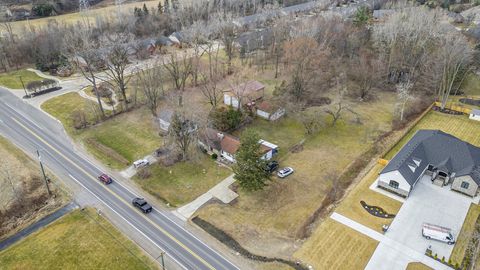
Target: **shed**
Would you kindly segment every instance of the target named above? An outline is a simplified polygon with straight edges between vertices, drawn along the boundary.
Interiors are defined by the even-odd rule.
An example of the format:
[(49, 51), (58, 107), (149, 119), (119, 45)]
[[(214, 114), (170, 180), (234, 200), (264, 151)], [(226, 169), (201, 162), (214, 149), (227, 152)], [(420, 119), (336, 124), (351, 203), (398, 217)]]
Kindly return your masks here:
[(160, 111), (158, 119), (159, 121), (160, 129), (165, 132), (167, 132), (169, 128), (174, 112), (173, 110), (168, 109), (164, 109)]
[(274, 121), (282, 117), (285, 113), (285, 108), (277, 103), (278, 102), (268, 101), (263, 101), (256, 105), (256, 113), (258, 116), (271, 121)]
[(476, 120), (476, 121), (480, 121), (480, 109), (473, 109), (470, 114), (469, 117), (469, 119)]
[(262, 99), (264, 95), (265, 86), (261, 83), (257, 81), (251, 81), (244, 83), (240, 84), (233, 87), (228, 90), (224, 91), (224, 104), (232, 106), (235, 108), (239, 108), (240, 106), (245, 105), (251, 102), (255, 102)]

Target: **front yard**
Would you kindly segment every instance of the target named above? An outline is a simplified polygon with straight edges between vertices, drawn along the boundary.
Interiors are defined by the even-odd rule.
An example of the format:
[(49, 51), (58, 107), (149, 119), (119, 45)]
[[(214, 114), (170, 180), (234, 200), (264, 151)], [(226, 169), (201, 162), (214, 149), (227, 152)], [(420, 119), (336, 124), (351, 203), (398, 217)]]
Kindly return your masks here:
[(471, 204), (468, 213), (458, 237), (450, 258), (453, 261), (458, 262), (462, 262), (466, 252), (469, 242), (471, 238), (471, 235), (474, 230), (475, 225), (480, 215), (480, 205), (475, 204)]
[(151, 171), (151, 175), (148, 179), (143, 179), (138, 176), (134, 177), (135, 182), (141, 186), (145, 190), (157, 197), (168, 202), (173, 206), (180, 206), (193, 200), (204, 193), (231, 174), (232, 172), (228, 169), (215, 163), (211, 158), (201, 153), (202, 154), (192, 161), (184, 162), (180, 162), (168, 167), (163, 166), (159, 164), (154, 164), (147, 169)]
[(0, 264), (2, 269), (43, 269), (47, 270), (54, 269), (158, 269), (157, 265), (152, 261), (132, 242), (125, 237), (105, 219), (101, 217), (92, 209), (76, 210), (55, 222), (8, 248), (0, 252)]
[(302, 246), (294, 255), (294, 256), (311, 265), (316, 269), (332, 269), (347, 270), (364, 269), (377, 246), (378, 242), (328, 217), (315, 231), (314, 233)]
[(43, 80), (43, 78), (38, 76), (33, 72), (29, 71), (25, 69), (20, 69), (20, 70), (3, 73), (0, 74), (0, 86), (4, 86), (11, 89), (23, 89), (23, 86), (21, 82), (20, 77), (21, 77), (25, 85), (25, 86), (30, 82), (34, 81)]

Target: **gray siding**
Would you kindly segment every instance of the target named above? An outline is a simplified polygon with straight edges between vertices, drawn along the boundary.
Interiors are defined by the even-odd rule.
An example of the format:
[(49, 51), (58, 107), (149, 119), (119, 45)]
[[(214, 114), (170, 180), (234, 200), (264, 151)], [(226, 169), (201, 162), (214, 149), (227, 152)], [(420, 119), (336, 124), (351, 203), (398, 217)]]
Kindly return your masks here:
[(389, 184), (382, 181), (378, 181), (377, 184), (377, 186), (381, 188), (396, 194), (406, 198), (409, 194), (409, 191), (402, 189), (396, 189), (390, 186), (389, 185)]
[[(467, 175), (467, 176), (456, 177), (453, 182), (451, 188), (453, 190), (463, 193), (472, 197), (476, 195), (478, 188), (478, 186), (471, 177)], [(461, 187), (462, 182), (466, 182), (470, 184), (469, 185), (468, 189), (465, 189)]]

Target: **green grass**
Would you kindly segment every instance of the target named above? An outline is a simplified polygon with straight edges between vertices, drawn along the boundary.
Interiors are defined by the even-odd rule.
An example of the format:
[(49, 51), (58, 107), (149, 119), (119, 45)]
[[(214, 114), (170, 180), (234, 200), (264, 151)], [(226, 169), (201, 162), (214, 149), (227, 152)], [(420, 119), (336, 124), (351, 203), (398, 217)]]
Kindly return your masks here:
[(230, 170), (216, 164), (210, 157), (202, 154), (196, 161), (182, 162), (177, 163), (173, 166), (165, 167), (159, 164), (155, 164), (149, 167), (153, 176), (147, 179), (134, 178), (136, 182), (144, 189), (153, 195), (165, 200), (174, 206), (178, 206), (189, 202), (206, 192), (215, 185), (231, 174)]
[(4, 73), (0, 74), (0, 85), (12, 89), (22, 89), (23, 91), (23, 87), (19, 77), (21, 77), (25, 85), (25, 86), (30, 82), (34, 81), (43, 80), (43, 78), (38, 76), (33, 72), (23, 69), (21, 70), (13, 71), (6, 73)]
[(332, 269), (345, 270), (364, 269), (377, 246), (378, 242), (348, 227), (329, 218), (327, 218), (315, 231), (312, 235), (294, 255), (295, 257), (312, 266), (316, 269)]
[(449, 115), (433, 111), (431, 111), (403, 138), (395, 146), (385, 157), (387, 159), (391, 159), (415, 133), (418, 129), (438, 129), (457, 137), (474, 145), (480, 146), (480, 125), (478, 121), (469, 120), (468, 116), (463, 116)]
[(125, 237), (103, 218), (99, 216), (91, 209), (77, 210), (62, 218), (5, 250), (0, 252), (0, 264), (2, 269), (118, 269), (157, 269), (156, 264), (144, 255), (136, 245)]
[(461, 88), (462, 91), (467, 95), (480, 95), (480, 75), (470, 74), (465, 80)]
[(144, 109), (137, 109), (127, 113), (120, 114), (101, 123), (83, 130), (76, 130), (73, 126), (73, 122), (71, 118), (71, 112), (78, 110), (84, 110), (87, 114), (87, 118), (93, 119), (93, 115), (89, 109), (92, 106), (97, 106), (95, 102), (82, 98), (78, 93), (68, 93), (48, 100), (42, 105), (42, 109), (61, 121), (69, 134), (85, 146), (88, 151), (96, 158), (111, 167), (117, 169), (125, 167), (125, 160), (130, 163), (151, 153), (156, 149), (163, 144), (163, 140), (158, 134), (156, 122), (152, 120), (150, 113)]
[(386, 224), (389, 225), (394, 219), (385, 219), (374, 216), (370, 214), (361, 206), (360, 201), (364, 201), (369, 205), (381, 207), (389, 214), (397, 214), (402, 204), (398, 201), (390, 198), (370, 189), (370, 185), (374, 182), (377, 177), (379, 172), (383, 169), (383, 166), (376, 164), (367, 174), (355, 187), (334, 211), (379, 232), (382, 232), (382, 225)]
[(465, 219), (461, 230), (458, 237), (451, 255), (450, 259), (456, 263), (460, 264), (463, 259), (471, 237), (471, 234), (473, 231), (477, 220), (480, 215), (480, 205), (476, 204), (471, 204), (469, 210)]

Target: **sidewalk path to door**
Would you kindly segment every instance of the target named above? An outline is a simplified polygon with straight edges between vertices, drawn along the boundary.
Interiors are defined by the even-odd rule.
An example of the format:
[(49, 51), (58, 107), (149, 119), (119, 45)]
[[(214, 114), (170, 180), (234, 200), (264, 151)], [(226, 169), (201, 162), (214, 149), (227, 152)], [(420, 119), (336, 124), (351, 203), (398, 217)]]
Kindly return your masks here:
[(232, 201), (238, 197), (238, 194), (231, 190), (228, 186), (232, 185), (235, 181), (233, 174), (223, 180), (211, 189), (193, 201), (173, 211), (176, 216), (183, 220), (187, 220), (201, 207), (206, 203), (212, 199), (215, 198), (221, 201), (226, 204), (230, 203)]
[(18, 232), (12, 236), (0, 242), (0, 251), (5, 249), (22, 239), (42, 228), (51, 223), (55, 221), (66, 214), (75, 209), (79, 207), (75, 202), (70, 202), (70, 203), (61, 208), (49, 215), (32, 224), (26, 228)]

